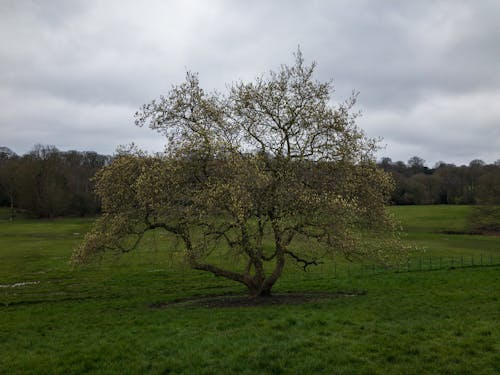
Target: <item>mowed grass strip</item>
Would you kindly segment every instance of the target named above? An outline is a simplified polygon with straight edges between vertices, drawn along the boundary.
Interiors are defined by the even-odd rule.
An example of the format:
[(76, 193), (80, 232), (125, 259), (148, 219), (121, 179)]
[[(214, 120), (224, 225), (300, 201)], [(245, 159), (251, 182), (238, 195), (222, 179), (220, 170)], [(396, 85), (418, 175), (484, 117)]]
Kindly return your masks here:
[[(210, 374), (238, 373), (413, 374), (421, 373), (464, 374), (492, 374), (500, 372), (500, 267), (475, 267), (419, 272), (360, 273), (333, 278), (331, 273), (303, 273), (292, 267), (276, 287), (276, 292), (305, 291), (330, 292), (365, 292), (351, 297), (336, 297), (306, 304), (228, 308), (189, 307), (175, 304), (166, 308), (151, 308), (152, 304), (194, 297), (244, 293), (244, 289), (237, 284), (183, 267), (178, 253), (170, 254), (167, 249), (175, 248), (175, 243), (165, 242), (160, 233), (150, 236), (140, 251), (120, 256), (109, 254), (98, 262), (83, 268), (73, 269), (68, 262), (72, 250), (90, 225), (91, 220), (62, 219), (51, 221), (0, 221), (0, 286), (29, 282), (34, 284), (0, 288), (0, 373), (12, 374), (69, 373), (183, 373)], [(395, 212), (407, 223), (408, 238), (427, 246), (425, 255), (475, 254), (485, 247), (491, 254), (500, 255), (500, 238), (492, 236), (445, 235), (446, 224), (440, 224), (437, 230), (429, 223), (420, 223), (415, 218), (432, 216), (432, 212), (449, 222), (462, 220), (443, 214), (446, 206), (420, 207), (416, 206)]]

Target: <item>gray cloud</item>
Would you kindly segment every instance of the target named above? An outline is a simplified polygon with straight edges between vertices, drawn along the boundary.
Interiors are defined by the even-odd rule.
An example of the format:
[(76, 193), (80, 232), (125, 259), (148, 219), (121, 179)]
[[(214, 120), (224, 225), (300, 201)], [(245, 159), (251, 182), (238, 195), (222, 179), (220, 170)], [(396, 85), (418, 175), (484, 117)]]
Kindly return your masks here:
[(497, 104), (500, 97), (500, 76), (497, 72), (500, 55), (500, 3), (493, 1), (421, 1), (417, 2), (383, 1), (209, 1), (49, 1), (44, 2), (9, 0), (0, 3), (0, 98), (3, 102), (0, 117), (0, 143), (21, 153), (37, 142), (54, 144), (63, 149), (90, 149), (111, 154), (117, 145), (133, 141), (150, 150), (161, 150), (162, 139), (154, 132), (133, 126), (133, 114), (140, 105), (166, 92), (170, 86), (183, 80), (186, 69), (200, 72), (201, 83), (208, 88), (224, 89), (224, 84), (238, 79), (249, 80), (261, 73), (291, 61), (291, 54), (300, 44), (306, 58), (317, 60), (319, 79), (333, 79), (337, 91), (335, 99), (342, 100), (354, 89), (360, 91), (359, 108), (364, 112), (359, 124), (372, 136), (382, 136), (387, 147), (380, 154), (403, 160), (418, 154), (431, 164), (438, 160), (463, 163), (475, 158), (482, 158), (489, 162), (500, 158), (500, 112)]

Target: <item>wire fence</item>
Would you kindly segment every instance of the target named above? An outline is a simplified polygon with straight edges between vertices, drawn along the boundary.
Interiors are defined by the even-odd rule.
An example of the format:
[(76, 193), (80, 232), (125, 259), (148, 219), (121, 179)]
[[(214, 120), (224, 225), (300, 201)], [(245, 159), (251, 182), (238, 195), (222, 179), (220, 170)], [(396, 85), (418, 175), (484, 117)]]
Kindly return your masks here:
[[(451, 270), (463, 268), (500, 266), (500, 254), (485, 253), (485, 254), (450, 256), (441, 256), (431, 255), (427, 256), (413, 257), (402, 263), (396, 266), (385, 266), (374, 263), (350, 262), (343, 260), (330, 260), (316, 266), (309, 266), (305, 272), (301, 266), (296, 264), (292, 261), (288, 261), (281, 278), (288, 281), (314, 279), (359, 277), (380, 274), (394, 273), (425, 272), (443, 270)], [(192, 270), (185, 262), (179, 267), (174, 260), (167, 268), (170, 274), (177, 274), (184, 278), (189, 278), (197, 274), (201, 276), (204, 272)], [(240, 262), (236, 262), (229, 264), (222, 261), (218, 265), (228, 269), (241, 270), (243, 266)], [(270, 268), (265, 271), (272, 272), (272, 264)]]
[[(330, 264), (321, 266), (317, 269), (312, 268), (307, 272), (302, 272), (304, 278), (315, 275), (324, 277), (339, 278), (359, 277), (378, 274), (387, 273), (422, 272), (459, 269), (459, 268), (482, 267), (500, 266), (500, 256), (489, 254), (478, 254), (480, 255), (440, 256), (424, 256), (410, 259), (406, 262), (397, 266), (388, 267), (375, 264), (340, 262), (334, 262)], [(283, 276), (293, 278), (298, 276), (299, 272), (288, 272)]]

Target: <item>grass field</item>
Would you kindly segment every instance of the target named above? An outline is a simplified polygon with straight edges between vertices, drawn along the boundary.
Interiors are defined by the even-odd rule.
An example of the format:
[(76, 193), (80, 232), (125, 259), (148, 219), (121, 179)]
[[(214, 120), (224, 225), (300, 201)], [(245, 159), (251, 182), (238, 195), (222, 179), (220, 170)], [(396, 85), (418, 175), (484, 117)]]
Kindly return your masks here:
[(454, 234), (465, 230), (466, 206), (414, 206), (391, 208), (405, 227), (406, 239), (426, 250), (423, 254), (416, 254), (414, 260), (432, 258), (476, 259), (476, 266), (452, 267), (447, 263), (440, 269), (406, 272), (345, 272), (346, 263), (340, 262), (338, 274), (322, 271), (303, 274), (292, 268), (276, 286), (275, 293), (294, 291), (342, 292), (351, 294), (305, 304), (270, 306), (211, 308), (175, 304), (166, 308), (152, 308), (153, 303), (174, 301), (186, 297), (244, 293), (239, 285), (179, 266), (177, 254), (169, 255), (160, 235), (150, 236), (143, 250), (121, 256), (107, 255), (100, 262), (81, 269), (72, 269), (68, 262), (71, 251), (92, 223), (90, 219), (64, 219), (48, 221), (21, 220), (0, 220), (0, 374), (98, 373), (287, 374), (500, 374), (500, 265), (477, 266), (481, 255), (500, 262), (500, 237)]

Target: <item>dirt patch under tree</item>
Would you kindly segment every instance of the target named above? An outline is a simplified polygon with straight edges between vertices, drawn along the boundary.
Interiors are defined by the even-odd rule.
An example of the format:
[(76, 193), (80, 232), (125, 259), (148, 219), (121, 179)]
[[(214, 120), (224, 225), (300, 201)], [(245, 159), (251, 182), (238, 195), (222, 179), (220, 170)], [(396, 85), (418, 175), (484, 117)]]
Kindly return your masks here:
[(354, 297), (366, 294), (364, 291), (351, 291), (349, 292), (332, 292), (330, 293), (322, 292), (278, 293), (263, 297), (254, 297), (246, 295), (229, 295), (202, 297), (196, 297), (183, 299), (170, 302), (161, 302), (153, 303), (148, 307), (153, 308), (188, 307), (202, 307), (213, 308), (236, 307), (268, 306), (301, 304), (321, 301), (329, 299), (348, 297)]

